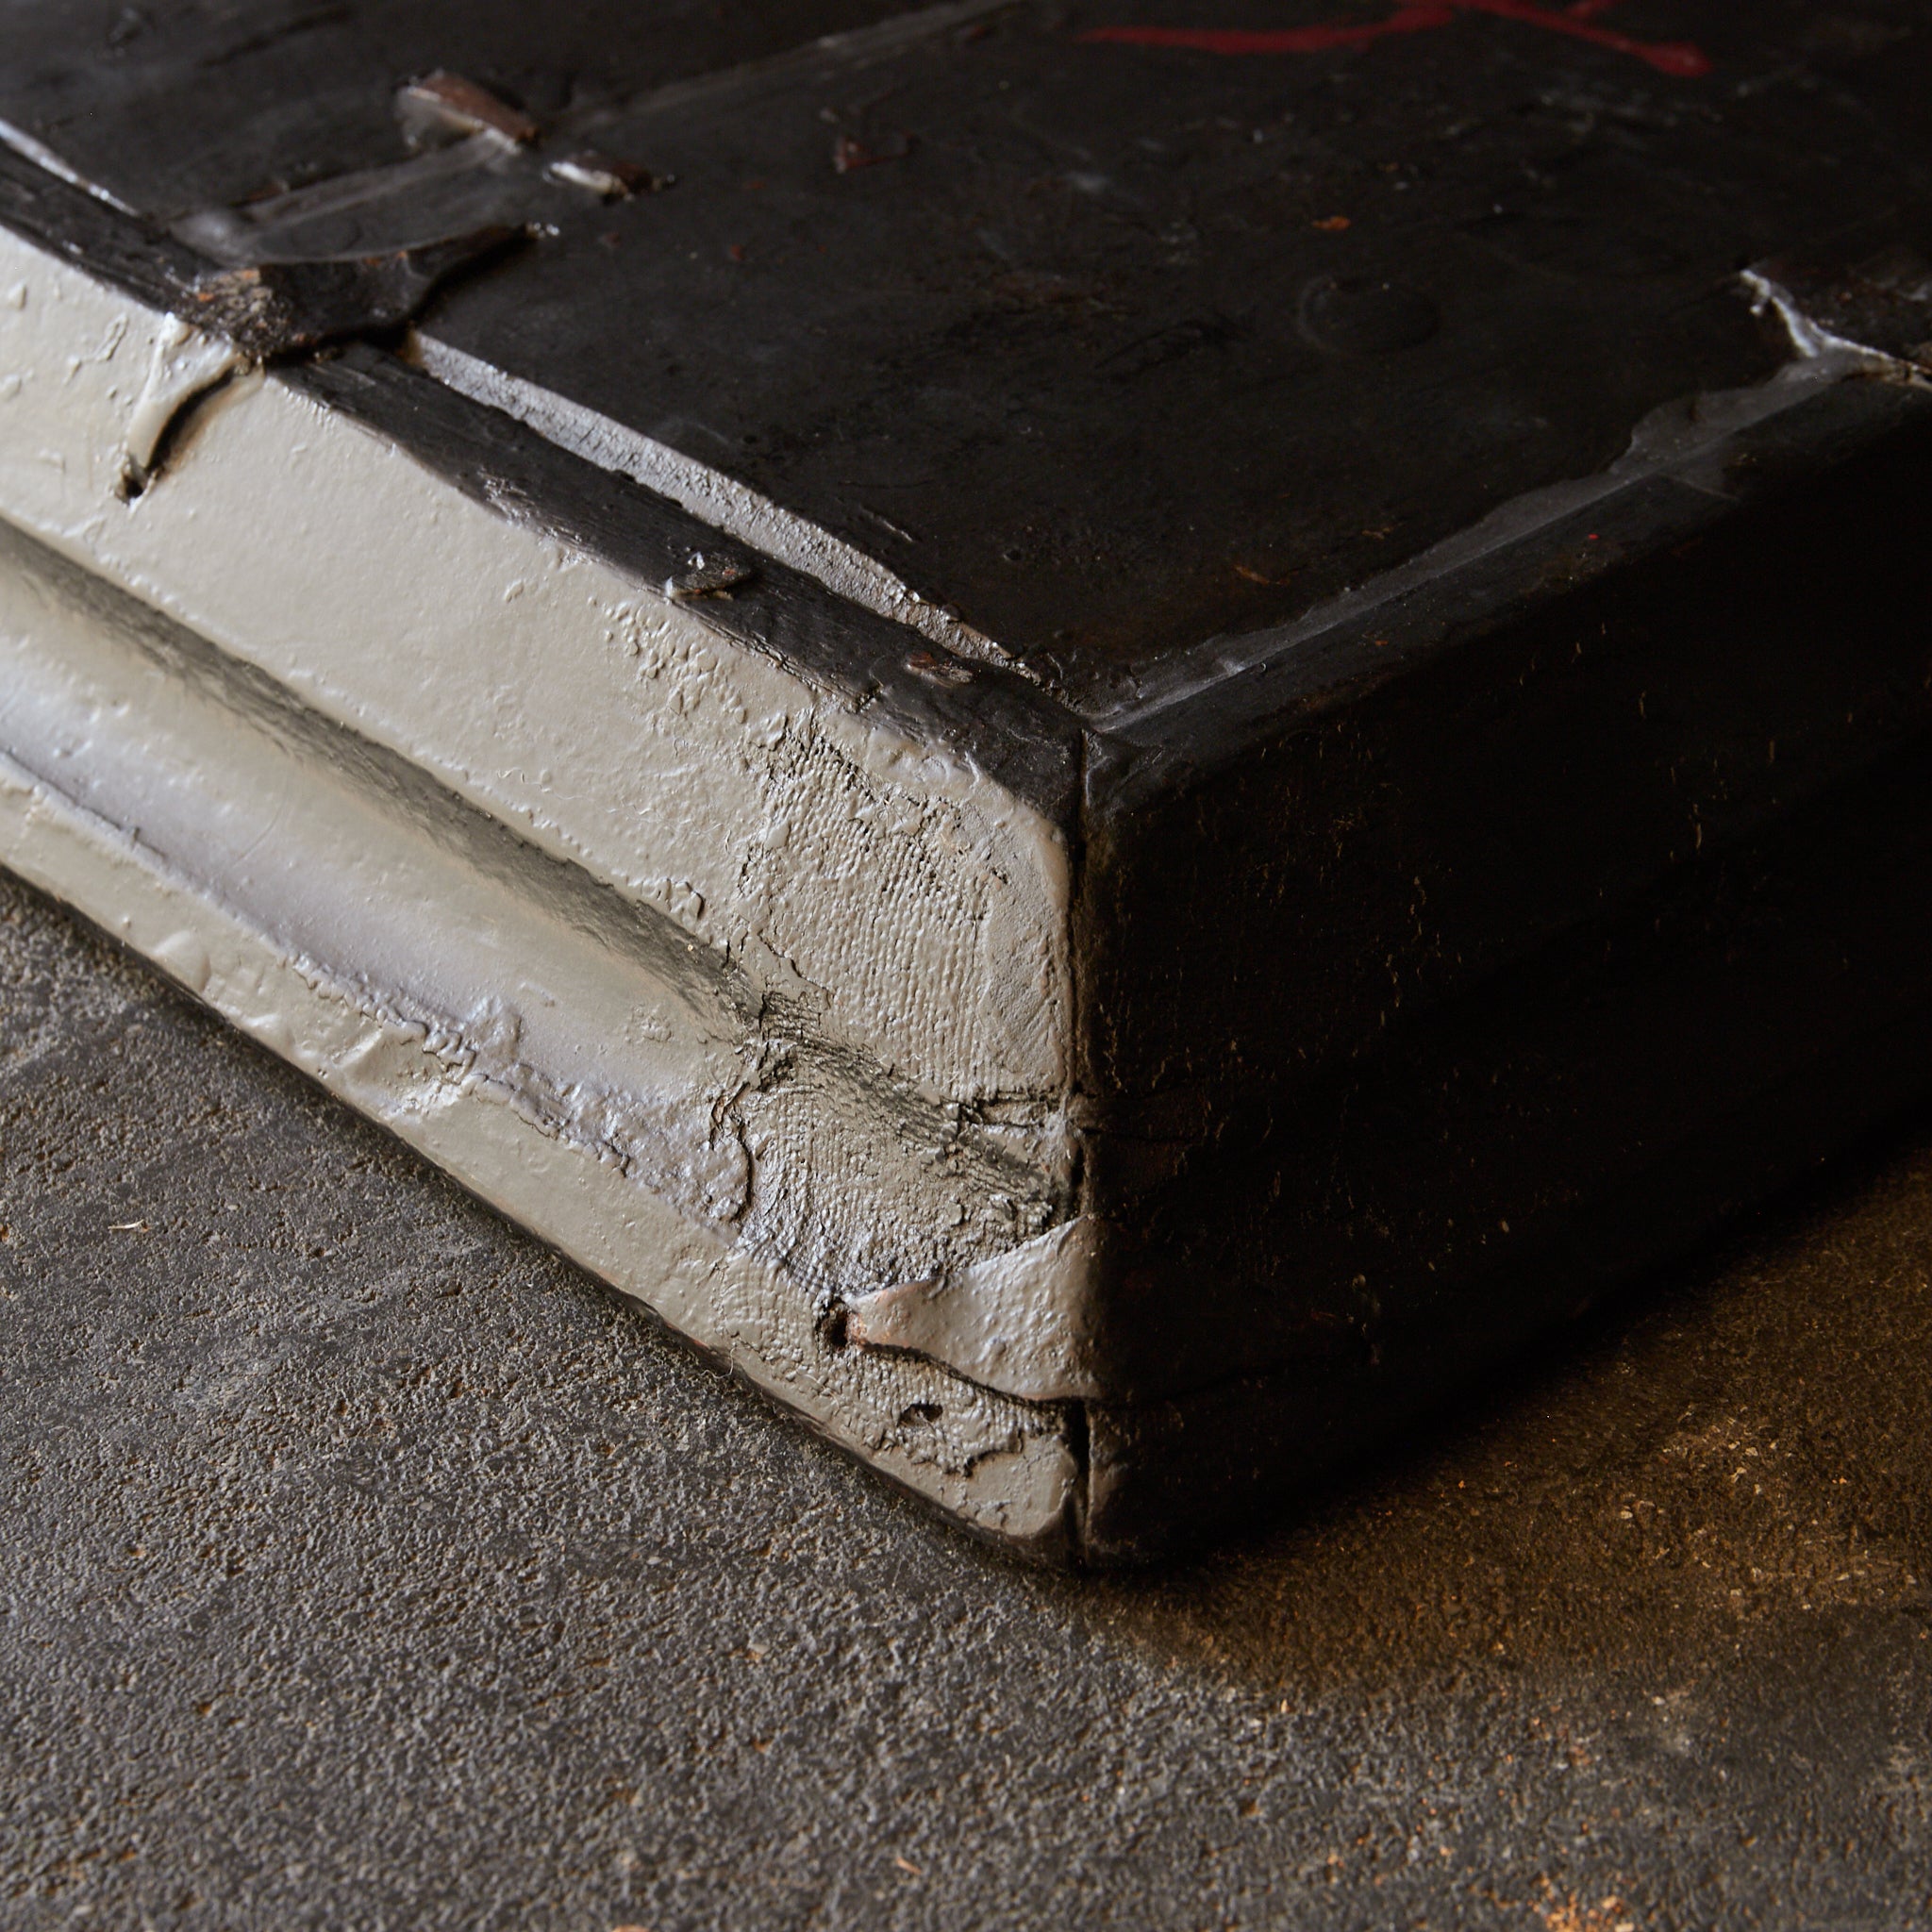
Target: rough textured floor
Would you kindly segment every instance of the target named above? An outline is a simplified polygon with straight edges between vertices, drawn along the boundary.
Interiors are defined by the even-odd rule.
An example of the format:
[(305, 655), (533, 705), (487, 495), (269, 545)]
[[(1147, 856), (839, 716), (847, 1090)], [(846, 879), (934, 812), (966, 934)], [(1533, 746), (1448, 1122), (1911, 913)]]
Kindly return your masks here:
[(1932, 1921), (1932, 1140), (1923, 1126), (1491, 1391), (1479, 1411), (1247, 1545), (1161, 1576), (1077, 1580), (1020, 1571), (938, 1525), (34, 896), (0, 881), (0, 1449), (7, 1543), (0, 1572), (0, 1921), (10, 1926), (410, 1928), (933, 1926), (1719, 1928), (1905, 1926)]

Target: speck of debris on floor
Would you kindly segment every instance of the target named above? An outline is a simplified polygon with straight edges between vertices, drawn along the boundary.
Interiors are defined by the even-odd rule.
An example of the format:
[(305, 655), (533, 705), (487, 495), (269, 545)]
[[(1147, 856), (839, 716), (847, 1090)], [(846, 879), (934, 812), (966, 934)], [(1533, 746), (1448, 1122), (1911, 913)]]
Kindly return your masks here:
[(1079, 1579), (1018, 1569), (907, 1503), (32, 893), (0, 881), (0, 1917), (8, 1926), (450, 1932), (780, 1927), (1524, 1928), (1529, 1932), (1905, 1927), (1927, 1923), (1932, 1866), (1932, 1131), (1925, 1121), (1481, 1393), (1474, 1408), (1240, 1545), (1160, 1574)]

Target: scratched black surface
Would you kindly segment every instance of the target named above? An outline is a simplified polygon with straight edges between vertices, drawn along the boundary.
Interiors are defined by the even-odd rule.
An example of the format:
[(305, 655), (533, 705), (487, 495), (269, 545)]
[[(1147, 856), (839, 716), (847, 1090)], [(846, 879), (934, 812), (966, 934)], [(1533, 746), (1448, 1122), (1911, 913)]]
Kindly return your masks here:
[(619, 99), (895, 14), (903, 0), (652, 0), (647, 9), (617, 0), (581, 0), (538, 8), (513, 0), (7, 0), (0, 20), (0, 114), (147, 212), (163, 218), (309, 183), (400, 155), (394, 89), (437, 68), (454, 68), (544, 118)]
[[(1387, 20), (1390, 9), (1332, 0), (1093, 0), (1075, 8), (1016, 7), (869, 57), (744, 65), (891, 9), (855, 5), (751, 8), (449, 8), (11, 9), (1, 109), (138, 207), (168, 214), (403, 154), (390, 91), (426, 64), (459, 67), (678, 181), (674, 192), (566, 212), (559, 233), (442, 299), (432, 333), (721, 466), (865, 548), (1026, 658), (1080, 705), (1133, 700), (1137, 674), (1180, 644), (1281, 622), (1536, 486), (1601, 468), (1648, 410), (1690, 392), (1759, 380), (1785, 350), (1751, 316), (1736, 271), (1761, 256), (1895, 243), (1932, 188), (1932, 13), (1921, 0), (1731, 6), (1721, 0), (1624, 0), (1586, 23), (1625, 48), (1464, 8), (1425, 30), (1321, 50), (1241, 56), (1084, 40), (1105, 25), (1263, 28)], [(1709, 61), (1704, 75), (1661, 72), (1644, 51), (1688, 42)], [(655, 89), (705, 72), (712, 85), (662, 96)]]

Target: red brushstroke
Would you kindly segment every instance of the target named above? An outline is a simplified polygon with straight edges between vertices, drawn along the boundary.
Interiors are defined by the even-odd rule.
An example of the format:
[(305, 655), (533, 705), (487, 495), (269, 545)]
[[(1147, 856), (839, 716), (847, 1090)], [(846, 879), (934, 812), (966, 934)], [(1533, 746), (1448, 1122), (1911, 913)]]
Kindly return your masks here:
[(1331, 22), (1296, 28), (1270, 30), (1202, 29), (1125, 26), (1094, 28), (1080, 35), (1081, 40), (1168, 48), (1180, 48), (1227, 55), (1268, 55), (1319, 52), (1341, 47), (1365, 45), (1387, 36), (1452, 25), (1457, 11), (1451, 5), (1413, 4), (1399, 7), (1394, 14), (1383, 22), (1357, 24)]
[(1563, 11), (1527, 0), (1409, 0), (1383, 21), (1361, 23), (1333, 21), (1294, 28), (1251, 30), (1125, 26), (1091, 28), (1078, 36), (1082, 41), (1201, 51), (1224, 55), (1272, 55), (1308, 53), (1369, 44), (1385, 37), (1449, 26), (1463, 13), (1483, 12), (1556, 32), (1640, 59), (1673, 77), (1696, 78), (1710, 73), (1711, 62), (1701, 49), (1688, 42), (1646, 42), (1591, 23), (1616, 0), (1579, 0)]

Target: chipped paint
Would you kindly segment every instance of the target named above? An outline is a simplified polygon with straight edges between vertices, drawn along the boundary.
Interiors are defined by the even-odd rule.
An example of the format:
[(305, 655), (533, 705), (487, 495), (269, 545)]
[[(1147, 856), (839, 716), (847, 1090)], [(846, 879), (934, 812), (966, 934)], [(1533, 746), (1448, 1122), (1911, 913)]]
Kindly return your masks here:
[(397, 112), (406, 126), (420, 133), (482, 134), (511, 146), (534, 142), (541, 131), (535, 121), (487, 89), (462, 75), (440, 68), (400, 89), (396, 101)]
[(1807, 363), (1824, 360), (1857, 373), (1902, 382), (1913, 387), (1932, 387), (1932, 375), (1923, 364), (1845, 337), (1830, 329), (1807, 311), (1793, 292), (1760, 268), (1744, 271), (1739, 278), (1752, 294), (1755, 313), (1774, 312), (1785, 329), (1796, 355)]
[[(1024, 1407), (929, 1364), (838, 1347), (820, 1331), (823, 1302), (781, 1251), (778, 1201), (791, 1199), (793, 1244), (850, 1259), (849, 1225), (821, 1228), (824, 1211), (867, 1200), (865, 1173), (899, 1157), (909, 1114), (891, 1115), (852, 1090), (845, 1058), (796, 1043), (781, 1078), (763, 1001), (712, 954), (688, 951), (667, 916), (627, 908), (298, 707), (126, 596), (0, 525), (0, 860), (68, 900), (249, 1034), (316, 1078), (911, 1487), (992, 1530), (1024, 1539), (1060, 1536), (1078, 1474), (1058, 1411)], [(917, 1204), (878, 1196), (884, 1209), (939, 1228), (961, 1199), (978, 1206), (957, 1231), (968, 1244), (1014, 1232), (1011, 1195), (985, 1200), (986, 1157), (904, 1163)], [(1017, 1193), (1028, 1168), (1020, 1129), (995, 1176)]]
[(208, 334), (177, 320), (156, 334), (147, 376), (130, 412), (124, 440), (122, 474), (118, 486), (124, 494), (138, 493), (150, 480), (162, 441), (185, 408), (248, 365), (243, 353), (226, 337)]
[(1021, 1399), (1042, 1402), (1100, 1398), (1105, 1392), (1096, 1349), (1094, 1288), (1099, 1258), (1098, 1227), (1092, 1217), (1081, 1216), (1005, 1252), (930, 1279), (900, 1284), (855, 1301), (848, 1309), (847, 1337), (855, 1343), (882, 1350), (909, 1352), (941, 1364), (977, 1383)]
[(0, 142), (58, 179), (122, 213), (132, 216), (138, 212), (106, 188), (81, 175), (58, 154), (26, 131), (0, 119)]
[(521, 421), (558, 446), (655, 491), (763, 554), (810, 575), (863, 607), (904, 623), (956, 655), (1013, 666), (1006, 650), (923, 597), (877, 560), (720, 471), (642, 433), (419, 332), (413, 339), (412, 356), (425, 371), (460, 392)]
[[(237, 1023), (905, 1481), (1004, 1535), (1059, 1536), (1080, 1474), (1059, 1409), (1030, 1407), (930, 1362), (834, 1345), (820, 1333), (825, 1311), (908, 1278), (949, 1278), (1043, 1235), (1071, 1210), (1065, 850), (1051, 824), (958, 756), (914, 741), (716, 635), (680, 599), (461, 493), (392, 446), (274, 376), (226, 388), (158, 477), (151, 465), (181, 407), (239, 365), (228, 348), (0, 235), (0, 275), (23, 293), (0, 311), (8, 365), (23, 373), (0, 441), (0, 513), (21, 531), (0, 541), (0, 841), (7, 862), (82, 908)], [(152, 479), (130, 502), (113, 491), (132, 456)], [(489, 679), (451, 677), (454, 663), (489, 663)]]
[[(855, 711), (707, 627), (684, 601), (464, 496), (402, 452), (274, 378), (197, 420), (195, 456), (129, 507), (112, 502), (129, 416), (160, 336), (177, 327), (10, 237), (0, 237), (0, 277), (31, 290), (20, 308), (0, 309), (0, 345), (25, 381), (0, 441), (0, 513), (274, 678), (321, 714), (389, 747), (476, 807), (626, 896), (670, 910), (691, 937), (778, 988), (808, 987), (829, 1034), (873, 1056), (887, 1071), (957, 1101), (1058, 1094), (1067, 1059), (1066, 851), (1051, 823), (959, 758)], [(100, 339), (115, 317), (131, 318), (111, 355), (51, 392), (35, 370), (65, 366), (71, 341)], [(450, 676), (450, 663), (490, 663), (489, 680)]]

